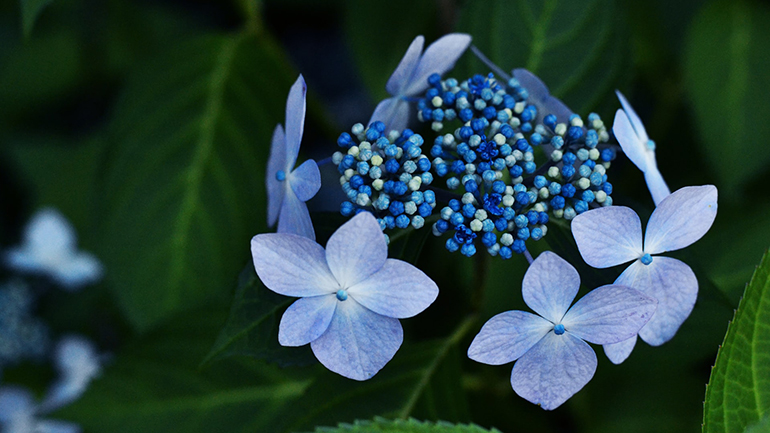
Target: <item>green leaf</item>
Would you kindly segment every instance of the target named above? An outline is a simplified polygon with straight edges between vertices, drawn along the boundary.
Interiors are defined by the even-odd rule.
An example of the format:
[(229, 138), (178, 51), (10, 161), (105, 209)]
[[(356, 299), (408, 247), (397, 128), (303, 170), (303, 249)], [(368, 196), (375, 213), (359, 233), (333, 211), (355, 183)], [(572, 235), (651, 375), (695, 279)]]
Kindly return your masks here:
[(25, 38), (30, 36), (35, 22), (40, 14), (53, 0), (21, 0), (21, 14), (23, 31)]
[[(471, 0), (461, 12), (458, 30), (473, 34), (473, 44), (480, 48), (489, 58), (504, 70), (509, 71), (515, 68), (526, 68), (541, 78), (549, 88), (552, 94), (560, 98), (576, 113), (585, 113), (594, 108), (625, 80), (630, 49), (628, 35), (622, 17), (622, 13), (612, 0), (584, 0), (578, 1), (540, 0)], [(472, 73), (486, 70), (477, 60)]]
[(770, 412), (764, 416), (764, 418), (758, 424), (754, 424), (748, 427), (745, 431), (745, 433), (770, 433)]
[(149, 333), (140, 340), (126, 346), (116, 357), (114, 363), (107, 364), (105, 372), (93, 382), (84, 396), (74, 404), (57, 413), (56, 417), (71, 420), (81, 425), (86, 432), (126, 433), (211, 432), (220, 431), (249, 433), (260, 431), (273, 431), (272, 426), (286, 406), (301, 396), (311, 383), (313, 371), (286, 371), (260, 363), (246, 363), (235, 360), (218, 364), (218, 368), (200, 371), (197, 364), (210, 345), (213, 334), (223, 317), (204, 309), (179, 317)]
[(770, 135), (770, 123), (765, 121), (770, 115), (770, 106), (766, 103), (770, 95), (770, 75), (766, 73), (770, 66), (770, 34), (766, 30), (766, 23), (770, 21), (770, 7), (760, 2), (723, 0), (711, 3), (699, 13), (689, 30), (684, 63), (686, 87), (695, 115), (704, 152), (720, 180), (720, 188), (724, 188), (726, 194), (734, 194), (740, 186), (764, 171), (770, 158), (763, 140), (756, 138)]
[(704, 406), (704, 433), (733, 432), (743, 432), (746, 427), (759, 421), (770, 412), (770, 254), (766, 253), (748, 285), (720, 349), (708, 384)]
[(258, 278), (252, 264), (248, 264), (241, 273), (237, 289), (227, 322), (217, 338), (211, 351), (204, 360), (204, 364), (232, 356), (249, 356), (277, 363), (282, 366), (295, 365), (306, 365), (314, 363), (315, 359), (307, 345), (299, 348), (281, 346), (278, 342), (278, 326), (284, 310), (297, 299), (279, 295), (266, 288)]
[(190, 40), (139, 67), (132, 76), (117, 107), (111, 137), (114, 142), (111, 163), (101, 190), (105, 207), (102, 256), (119, 303), (132, 323), (140, 330), (146, 330), (170, 314), (209, 302), (226, 302), (234, 278), (249, 252), (248, 241), (254, 234), (265, 230), (265, 211), (264, 170), (272, 131), (277, 123), (282, 122), (288, 88), (296, 76), (288, 71), (284, 58), (270, 39), (242, 33), (228, 36), (208, 36)]
[(316, 433), (375, 433), (379, 432), (384, 433), (500, 433), (497, 429), (488, 430), (475, 425), (470, 425), (452, 424), (444, 422), (433, 423), (427, 422), (422, 422), (414, 419), (404, 420), (389, 420), (377, 417), (372, 421), (364, 421), (358, 420), (353, 424), (340, 424), (337, 428), (324, 427), (320, 427), (315, 430)]

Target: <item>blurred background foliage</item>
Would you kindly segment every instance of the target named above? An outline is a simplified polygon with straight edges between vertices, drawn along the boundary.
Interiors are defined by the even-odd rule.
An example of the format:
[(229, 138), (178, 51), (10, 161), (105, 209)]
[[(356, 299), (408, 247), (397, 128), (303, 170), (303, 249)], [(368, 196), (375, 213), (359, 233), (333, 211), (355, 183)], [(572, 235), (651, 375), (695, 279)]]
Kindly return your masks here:
[[(770, 154), (766, 141), (770, 133), (770, 4), (752, 0), (617, 1), (613, 0), (419, 0), (155, 1), (99, 0), (20, 0), (0, 3), (0, 240), (4, 248), (19, 242), (23, 225), (37, 207), (57, 206), (77, 227), (82, 248), (95, 252), (107, 267), (107, 280), (76, 295), (49, 295), (38, 308), (56, 332), (83, 332), (114, 357), (83, 399), (56, 415), (83, 425), (87, 432), (173, 432), (177, 431), (288, 432), (379, 416), (470, 422), (504, 431), (691, 432), (700, 430), (704, 390), (715, 355), (745, 285), (770, 241)], [(709, 234), (690, 249), (674, 254), (692, 266), (700, 281), (700, 297), (693, 313), (674, 340), (657, 349), (641, 344), (626, 363), (613, 367), (601, 353), (596, 377), (566, 405), (549, 414), (517, 397), (509, 387), (510, 368), (474, 364), (463, 355), (471, 338), (489, 316), (522, 306), (519, 283), (526, 267), (524, 260), (469, 259), (448, 253), (424, 230), (393, 245), (390, 253), (416, 263), (443, 288), (437, 303), (418, 318), (404, 321), (407, 342), (388, 366), (371, 381), (356, 384), (322, 369), (304, 349), (285, 349), (274, 343), (277, 321), (286, 302), (263, 289), (251, 268), (248, 240), (265, 227), (264, 168), (273, 127), (284, 120), (285, 95), (300, 72), (308, 81), (308, 115), (302, 148), (305, 155), (319, 160), (333, 153), (337, 135), (369, 117), (377, 101), (386, 96), (384, 85), (412, 39), (422, 33), (429, 42), (452, 30), (471, 33), (475, 44), (503, 69), (528, 67), (577, 113), (598, 112), (609, 125), (619, 105), (613, 91), (618, 88), (629, 97), (657, 143), (658, 166), (672, 189), (713, 182), (720, 190), (719, 216)], [(646, 218), (653, 206), (639, 171), (621, 158), (609, 171), (617, 204), (630, 205)], [(535, 250), (555, 248), (579, 268), (587, 290), (607, 282), (621, 270), (598, 273), (582, 264), (567, 230), (554, 228)], [(334, 211), (335, 176), (311, 204), (321, 243), (343, 220)], [(4, 373), (3, 382), (23, 382), (43, 389), (46, 371), (25, 364)], [(488, 70), (468, 52), (450, 75), (461, 78)]]

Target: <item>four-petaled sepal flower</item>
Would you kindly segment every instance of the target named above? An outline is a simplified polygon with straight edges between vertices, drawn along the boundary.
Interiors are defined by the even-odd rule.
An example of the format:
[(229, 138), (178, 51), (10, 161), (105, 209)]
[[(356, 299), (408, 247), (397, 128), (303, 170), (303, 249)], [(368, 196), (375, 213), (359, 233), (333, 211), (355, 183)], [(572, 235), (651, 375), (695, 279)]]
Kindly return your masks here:
[(387, 258), (387, 245), (379, 225), (372, 214), (363, 211), (340, 227), (330, 238), (325, 249), (309, 239), (290, 234), (257, 234), (250, 243), (256, 272), (267, 288), (282, 295), (300, 297), (285, 312), (279, 325), (279, 343), (285, 346), (300, 346), (310, 343), (313, 352), (319, 361), (330, 370), (350, 379), (363, 380), (371, 378), (395, 355), (403, 340), (403, 331), (398, 319), (411, 317), (425, 310), (438, 296), (438, 286), (420, 270), (403, 261)]
[(393, 97), (381, 101), (376, 108), (368, 124), (377, 121), (382, 121), (386, 127), (385, 131), (396, 130), (401, 131), (407, 127), (410, 114), (410, 105), (406, 98), (419, 96), (429, 87), (428, 78), (434, 73), (442, 75), (452, 68), (458, 59), (468, 47), (472, 38), (466, 34), (453, 33), (444, 36), (433, 43), (423, 53), (424, 37), (420, 35), (414, 39), (398, 66), (389, 79), (386, 85), (386, 89)]
[[(687, 247), (702, 237), (711, 227), (717, 212), (717, 188), (712, 185), (681, 188), (661, 201), (650, 217), (644, 237), (639, 217), (631, 208), (619, 206), (594, 209), (577, 216), (571, 223), (572, 232), (580, 252), (586, 263), (595, 268), (607, 268), (634, 260), (614, 283), (632, 287), (658, 300), (658, 307), (653, 317), (637, 334), (650, 345), (657, 346), (670, 340), (693, 309), (697, 297), (698, 283), (693, 271), (685, 263), (673, 258), (657, 256), (662, 253)], [(629, 340), (615, 345), (605, 346), (605, 352), (613, 363), (620, 363), (630, 355), (636, 340), (635, 336)]]
[(597, 359), (594, 351), (586, 342), (603, 345), (623, 341), (636, 334), (652, 316), (656, 307), (656, 301), (636, 290), (621, 285), (606, 285), (593, 290), (569, 308), (579, 290), (580, 280), (578, 273), (568, 262), (551, 252), (544, 252), (531, 264), (524, 277), (522, 291), (524, 302), (539, 315), (521, 311), (509, 311), (496, 315), (485, 324), (468, 349), (468, 356), (476, 361), (493, 365), (500, 365), (515, 361), (511, 377), (512, 387), (519, 396), (548, 410), (555, 409), (586, 385), (596, 371)]
[(70, 290), (76, 290), (84, 285), (96, 282), (103, 276), (102, 264), (92, 254), (78, 250), (75, 230), (62, 214), (53, 208), (46, 208), (37, 212), (25, 228), (22, 245), (7, 251), (4, 258), (7, 265), (17, 270), (48, 275), (65, 289)]
[(285, 133), (280, 124), (274, 129), (266, 176), (266, 183), (268, 198), (268, 225), (272, 226), (278, 221), (278, 232), (296, 234), (314, 240), (315, 234), (310, 216), (305, 202), (315, 196), (321, 185), (321, 178), (318, 166), (314, 160), (307, 160), (294, 170), (294, 166), (296, 162), (303, 133), (306, 107), (306, 84), (301, 74), (289, 91), (286, 109), (286, 126)]
[(644, 173), (645, 179), (654, 202), (657, 205), (671, 193), (658, 169), (655, 156), (655, 143), (648, 136), (642, 122), (632, 107), (621, 93), (615, 90), (623, 108), (617, 110), (612, 129), (617, 140), (626, 156)]

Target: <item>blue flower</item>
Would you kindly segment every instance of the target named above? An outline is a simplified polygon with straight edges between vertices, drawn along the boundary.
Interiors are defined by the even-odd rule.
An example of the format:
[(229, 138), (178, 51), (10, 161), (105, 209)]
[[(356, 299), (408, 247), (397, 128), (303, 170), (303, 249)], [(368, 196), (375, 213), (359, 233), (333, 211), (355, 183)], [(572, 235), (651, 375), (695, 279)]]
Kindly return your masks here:
[(62, 214), (52, 208), (45, 208), (36, 213), (26, 227), (23, 236), (23, 244), (6, 252), (4, 259), (8, 266), (20, 271), (38, 273), (47, 275), (67, 290), (75, 290), (87, 284), (98, 281), (102, 276), (103, 272), (102, 265), (92, 254), (77, 250), (76, 235), (74, 229)]
[(32, 395), (28, 390), (17, 387), (2, 387), (0, 391), (0, 431), (7, 433), (77, 433), (81, 432), (81, 428), (73, 423), (44, 419), (39, 416), (45, 413), (36, 403)]
[(64, 337), (59, 341), (55, 353), (56, 366), (60, 376), (49, 389), (46, 396), (40, 406), (40, 410), (44, 412), (52, 411), (65, 406), (79, 399), (83, 394), (92, 380), (101, 374), (101, 361), (96, 349), (90, 341), (82, 337), (73, 335)]
[(620, 92), (615, 91), (624, 109), (617, 110), (613, 125), (613, 132), (626, 156), (643, 172), (650, 192), (656, 205), (669, 195), (670, 191), (657, 167), (655, 155), (655, 142), (650, 140), (640, 119), (626, 99)]
[[(712, 185), (681, 188), (662, 200), (650, 216), (644, 238), (639, 217), (631, 208), (617, 206), (595, 209), (577, 216), (571, 224), (572, 232), (580, 252), (586, 263), (595, 268), (606, 268), (633, 261), (631, 265), (619, 276), (615, 283), (632, 287), (658, 300), (658, 308), (652, 319), (637, 334), (650, 345), (657, 346), (670, 340), (693, 309), (698, 289), (698, 282), (691, 268), (679, 260), (655, 255), (687, 247), (702, 237), (711, 227), (717, 212), (717, 189)], [(628, 340), (605, 347), (605, 352), (612, 362), (618, 364), (629, 356), (636, 342), (636, 335)]]
[(282, 295), (300, 297), (285, 311), (279, 326), (279, 343), (285, 346), (301, 346), (309, 343), (317, 359), (328, 369), (350, 379), (365, 380), (375, 375), (395, 354), (403, 341), (403, 332), (398, 319), (411, 317), (423, 311), (437, 298), (438, 290), (436, 284), (422, 272), (406, 262), (387, 258), (387, 247), (384, 236), (375, 218), (369, 212), (361, 212), (339, 228), (329, 239), (326, 249), (309, 239), (290, 234), (260, 234), (252, 239), (251, 246), (255, 269), (262, 282), (271, 290)]
[(379, 120), (385, 123), (386, 131), (397, 130), (401, 131), (407, 127), (410, 111), (409, 103), (406, 98), (418, 96), (429, 87), (428, 77), (435, 73), (442, 75), (452, 68), (457, 60), (467, 48), (471, 41), (471, 37), (465, 34), (453, 33), (444, 36), (433, 43), (423, 53), (424, 37), (420, 36), (416, 37), (409, 47), (406, 53), (386, 84), (386, 89), (393, 97), (380, 101), (367, 125)]
[(593, 290), (569, 308), (579, 290), (580, 278), (577, 272), (571, 265), (554, 253), (544, 251), (531, 265), (524, 276), (522, 291), (524, 302), (539, 315), (521, 311), (509, 311), (494, 316), (485, 324), (468, 349), (468, 356), (476, 361), (493, 365), (501, 365), (517, 360), (512, 370), (511, 381), (513, 389), (519, 396), (548, 410), (557, 408), (589, 382), (596, 370), (597, 360), (595, 353), (586, 341), (596, 344), (616, 343), (635, 335), (654, 313), (656, 304), (655, 300), (633, 289), (618, 285), (606, 285)]
[(315, 234), (307, 207), (305, 203), (317, 193), (321, 185), (320, 172), (315, 160), (307, 160), (294, 170), (294, 166), (296, 162), (303, 133), (306, 105), (305, 101), (306, 89), (305, 79), (301, 75), (290, 89), (286, 109), (286, 131), (280, 124), (274, 129), (266, 176), (266, 183), (268, 198), (268, 225), (273, 226), (278, 221), (278, 232), (296, 234), (314, 240)]

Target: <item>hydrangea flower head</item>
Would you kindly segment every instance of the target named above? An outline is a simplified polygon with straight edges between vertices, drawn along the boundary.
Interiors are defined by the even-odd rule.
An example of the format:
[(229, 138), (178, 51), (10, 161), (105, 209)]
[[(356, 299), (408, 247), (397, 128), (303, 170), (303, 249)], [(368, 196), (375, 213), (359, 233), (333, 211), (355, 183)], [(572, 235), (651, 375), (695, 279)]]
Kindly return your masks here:
[(634, 335), (652, 316), (656, 306), (655, 300), (633, 289), (618, 285), (606, 285), (593, 290), (569, 308), (579, 290), (580, 280), (578, 273), (570, 264), (554, 253), (544, 252), (531, 264), (524, 277), (522, 291), (524, 302), (539, 315), (521, 311), (509, 311), (496, 315), (485, 324), (468, 349), (468, 356), (476, 361), (493, 365), (500, 365), (515, 361), (511, 377), (512, 388), (519, 396), (548, 410), (557, 408), (589, 382), (596, 370), (597, 360), (594, 350), (586, 343), (607, 344), (622, 341)]
[(613, 126), (613, 131), (624, 153), (644, 174), (650, 192), (656, 205), (669, 195), (670, 191), (657, 167), (655, 155), (655, 143), (648, 136), (640, 119), (622, 93), (615, 91), (624, 109), (617, 110)]
[[(717, 189), (712, 185), (681, 188), (662, 200), (651, 215), (643, 239), (641, 222), (637, 214), (630, 208), (619, 206), (595, 209), (577, 216), (572, 223), (572, 232), (580, 252), (586, 263), (595, 268), (606, 268), (633, 261), (614, 283), (632, 287), (658, 300), (658, 307), (653, 317), (637, 334), (647, 343), (654, 346), (661, 345), (672, 338), (693, 309), (697, 296), (698, 282), (690, 267), (677, 259), (656, 255), (687, 247), (702, 237), (710, 228), (716, 216), (717, 208)], [(620, 363), (630, 355), (636, 341), (635, 337), (615, 345), (605, 346), (605, 352), (614, 363)]]
[(81, 431), (80, 427), (74, 424), (66, 422), (53, 420), (41, 419), (39, 417), (42, 413), (30, 392), (25, 389), (14, 387), (4, 387), (0, 389), (0, 430), (4, 433), (78, 433)]
[(276, 126), (273, 134), (266, 176), (266, 182), (268, 198), (268, 225), (273, 226), (278, 221), (278, 233), (293, 233), (314, 240), (315, 234), (307, 207), (305, 203), (317, 193), (321, 185), (320, 171), (315, 160), (307, 160), (294, 170), (303, 133), (306, 107), (306, 84), (301, 74), (290, 90), (286, 108), (286, 127), (285, 132), (280, 124)]
[(453, 33), (444, 36), (433, 43), (423, 53), (424, 39), (423, 35), (416, 37), (409, 47), (406, 53), (386, 84), (386, 89), (393, 97), (380, 101), (367, 125), (379, 120), (386, 125), (386, 131), (397, 130), (401, 131), (407, 127), (410, 114), (410, 106), (406, 98), (418, 96), (429, 87), (428, 78), (433, 74), (442, 75), (452, 68), (458, 59), (468, 47), (472, 38), (466, 34)]
[(25, 228), (22, 245), (12, 249), (5, 254), (5, 261), (8, 266), (20, 271), (46, 274), (65, 289), (74, 290), (86, 284), (92, 283), (100, 279), (103, 273), (102, 265), (92, 254), (77, 250), (75, 230), (62, 214), (52, 208), (46, 208), (37, 212)]
[(49, 390), (46, 397), (41, 405), (42, 410), (49, 411), (65, 406), (79, 399), (86, 390), (91, 381), (101, 373), (101, 365), (100, 358), (93, 344), (88, 340), (79, 336), (67, 336), (60, 339), (55, 352), (55, 363), (60, 376)]
[(379, 224), (371, 213), (361, 212), (343, 225), (331, 236), (325, 249), (309, 239), (291, 234), (259, 234), (252, 239), (251, 246), (256, 272), (267, 288), (282, 295), (300, 297), (284, 313), (279, 326), (279, 343), (284, 346), (301, 346), (309, 343), (317, 359), (328, 369), (350, 379), (365, 380), (375, 375), (395, 354), (403, 341), (403, 331), (398, 319), (411, 317), (423, 311), (437, 298), (438, 290), (436, 284), (421, 271), (406, 262), (387, 258), (387, 245)]

